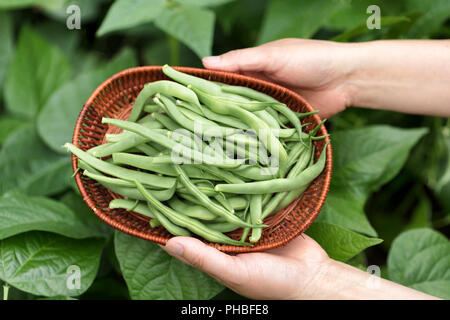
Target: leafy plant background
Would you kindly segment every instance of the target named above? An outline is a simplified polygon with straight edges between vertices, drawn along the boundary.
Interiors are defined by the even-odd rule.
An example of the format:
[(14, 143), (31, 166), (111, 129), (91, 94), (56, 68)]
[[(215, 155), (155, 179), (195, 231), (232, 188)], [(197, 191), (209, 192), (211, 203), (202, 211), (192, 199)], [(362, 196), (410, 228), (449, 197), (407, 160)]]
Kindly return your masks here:
[[(75, 121), (84, 101), (103, 80), (119, 71), (132, 66), (168, 64), (201, 67), (201, 57), (288, 37), (297, 37), (346, 41), (364, 41), (380, 39), (429, 38), (437, 39), (450, 37), (450, 2), (446, 0), (404, 0), (392, 1), (370, 0), (115, 0), (0, 0), (0, 282), (9, 287), (9, 299), (243, 299), (202, 273), (171, 258), (156, 245), (112, 230), (93, 215), (82, 200), (71, 176), (70, 157), (60, 146), (71, 139)], [(442, 298), (450, 299), (450, 245), (447, 237), (450, 220), (450, 121), (446, 119), (351, 108), (329, 120), (328, 128), (332, 135), (334, 158), (333, 180), (326, 204), (318, 219), (307, 232), (323, 246), (331, 257), (366, 270), (368, 265), (380, 265), (383, 277)], [(381, 30), (368, 30), (365, 26), (367, 6), (379, 4), (383, 18)], [(68, 30), (66, 26), (66, 9), (72, 3), (81, 8), (81, 30)], [(80, 265), (82, 278), (80, 289), (70, 290), (65, 286), (68, 265)]]

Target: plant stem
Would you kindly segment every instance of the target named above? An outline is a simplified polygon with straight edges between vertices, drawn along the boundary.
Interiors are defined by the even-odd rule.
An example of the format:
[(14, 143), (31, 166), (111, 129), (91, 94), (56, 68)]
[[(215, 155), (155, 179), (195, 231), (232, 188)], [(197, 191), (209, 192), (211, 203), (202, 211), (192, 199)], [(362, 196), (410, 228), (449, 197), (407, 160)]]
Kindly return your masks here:
[(3, 300), (8, 300), (9, 289), (9, 285), (5, 284), (4, 286), (3, 284)]
[(170, 35), (167, 35), (168, 39), (170, 51), (170, 65), (173, 66), (178, 66), (180, 62), (180, 55), (179, 42), (177, 39)]

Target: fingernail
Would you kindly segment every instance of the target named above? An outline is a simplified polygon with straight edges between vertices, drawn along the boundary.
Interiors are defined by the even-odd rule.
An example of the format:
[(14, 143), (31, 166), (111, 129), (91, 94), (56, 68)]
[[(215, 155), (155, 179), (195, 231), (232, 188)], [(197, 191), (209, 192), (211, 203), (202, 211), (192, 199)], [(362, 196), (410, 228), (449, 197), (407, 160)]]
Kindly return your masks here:
[(208, 56), (210, 57), (206, 57), (202, 60), (204, 64), (206, 64), (211, 67), (216, 66), (220, 66), (221, 64), (221, 57), (219, 56)]
[(170, 244), (166, 245), (165, 249), (169, 254), (178, 256), (182, 256), (183, 254), (184, 249), (183, 246), (178, 243), (168, 243)]

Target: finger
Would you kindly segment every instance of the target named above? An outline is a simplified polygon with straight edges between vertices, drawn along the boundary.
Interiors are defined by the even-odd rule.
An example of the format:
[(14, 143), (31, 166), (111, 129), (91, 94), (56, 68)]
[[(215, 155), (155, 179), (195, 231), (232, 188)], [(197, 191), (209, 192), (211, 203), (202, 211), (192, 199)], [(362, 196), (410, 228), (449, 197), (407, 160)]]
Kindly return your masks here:
[(205, 67), (211, 69), (242, 73), (249, 72), (255, 72), (266, 71), (270, 61), (269, 52), (266, 48), (259, 47), (250, 48), (230, 51), (219, 56), (205, 57), (202, 61)]
[(170, 239), (166, 244), (166, 246), (161, 246), (167, 253), (185, 263), (201, 270), (207, 273), (216, 279), (223, 283), (236, 283), (240, 275), (235, 258), (205, 244), (198, 239), (187, 237), (176, 237)]

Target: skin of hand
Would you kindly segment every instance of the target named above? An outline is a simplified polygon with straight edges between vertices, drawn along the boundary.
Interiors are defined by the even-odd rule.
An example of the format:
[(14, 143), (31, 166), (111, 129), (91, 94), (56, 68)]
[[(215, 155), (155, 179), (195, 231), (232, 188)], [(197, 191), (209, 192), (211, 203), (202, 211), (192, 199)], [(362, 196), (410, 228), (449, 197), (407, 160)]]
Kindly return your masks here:
[[(450, 41), (434, 41), (409, 40), (401, 41), (379, 41), (364, 43), (340, 43), (316, 40), (283, 39), (252, 48), (231, 51), (220, 56), (204, 58), (203, 63), (206, 68), (239, 73), (278, 83), (302, 95), (314, 108), (320, 110), (321, 117), (329, 117), (351, 106), (356, 106), (422, 114), (450, 116), (450, 90), (446, 89), (450, 81)], [(356, 268), (329, 258), (319, 244), (306, 235), (302, 235), (283, 247), (259, 253), (249, 253), (230, 255), (221, 252), (194, 238), (176, 237), (169, 240), (162, 249), (185, 263), (202, 270), (229, 288), (244, 296), (255, 299), (433, 299), (434, 297), (377, 277)]]
[(302, 95), (315, 109), (320, 110), (320, 116), (327, 118), (351, 106), (395, 111), (407, 113), (450, 117), (450, 91), (447, 86), (450, 81), (450, 40), (388, 40), (354, 43), (341, 43), (329, 41), (297, 39), (282, 39), (256, 47), (231, 51), (219, 56), (203, 58), (203, 63), (206, 68), (239, 73), (278, 83)]
[(206, 68), (239, 73), (280, 84), (300, 94), (313, 106), (319, 110), (322, 117), (328, 117), (345, 109), (350, 104), (349, 89), (346, 85), (345, 79), (349, 77), (352, 71), (350, 67), (350, 58), (346, 53), (345, 47), (341, 43), (315, 40), (291, 39), (284, 39), (268, 43), (257, 47), (231, 51), (220, 56), (208, 57), (202, 60)]
[(244, 296), (254, 299), (387, 299), (435, 299), (433, 297), (380, 278), (343, 263), (330, 259), (318, 243), (306, 235), (302, 235), (290, 242), (286, 246), (262, 252), (229, 255), (205, 244), (197, 239), (189, 237), (177, 237), (170, 239), (162, 249), (172, 256), (187, 264), (205, 272), (227, 287)]

